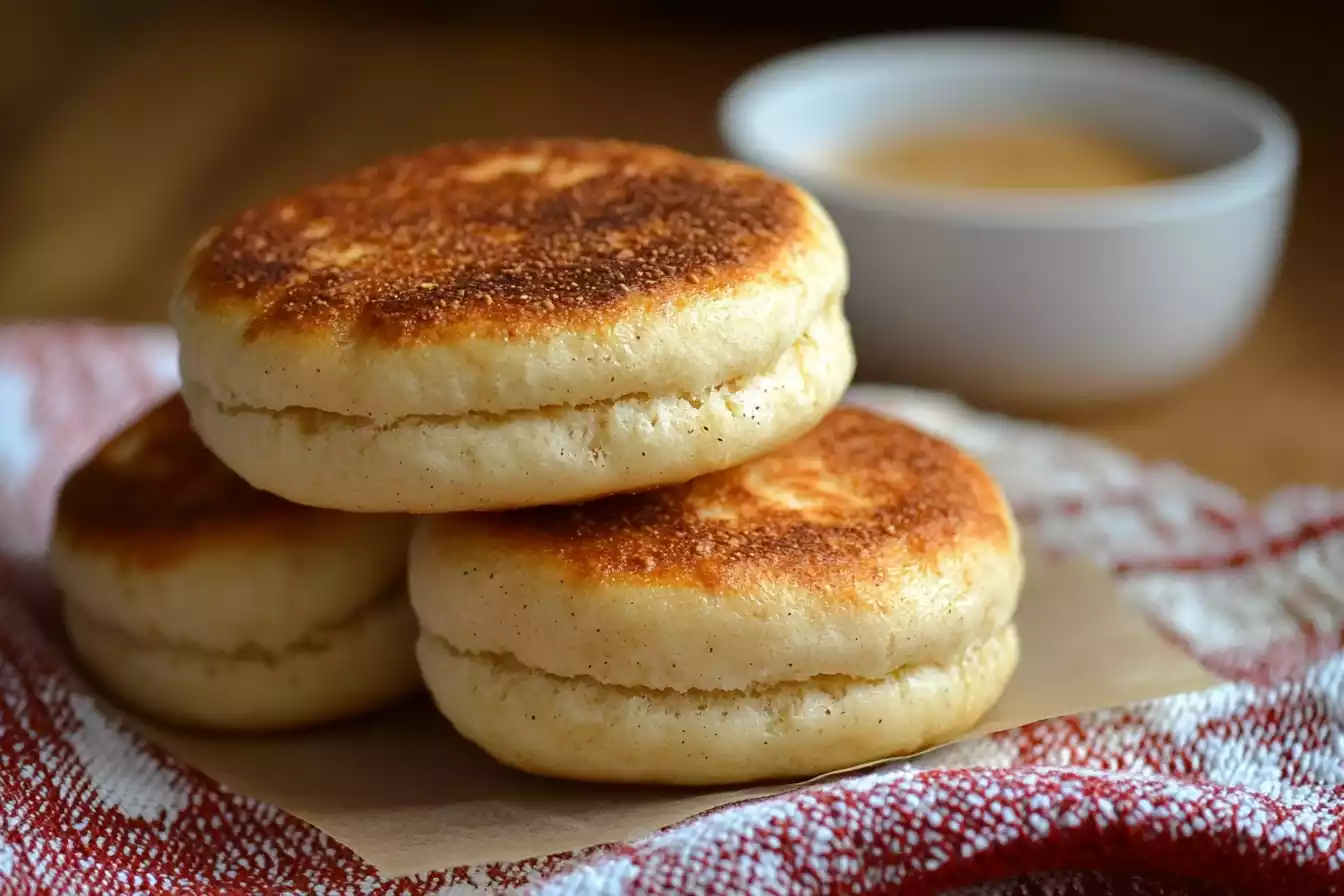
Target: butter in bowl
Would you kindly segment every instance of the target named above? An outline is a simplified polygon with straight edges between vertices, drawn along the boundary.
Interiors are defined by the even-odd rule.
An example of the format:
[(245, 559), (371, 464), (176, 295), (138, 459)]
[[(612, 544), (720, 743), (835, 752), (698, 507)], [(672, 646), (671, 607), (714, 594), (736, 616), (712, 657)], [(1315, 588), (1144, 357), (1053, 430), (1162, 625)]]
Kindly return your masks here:
[(853, 283), (848, 302), (862, 377), (898, 380), (949, 389), (979, 401), (1016, 406), (1076, 406), (1132, 398), (1172, 387), (1208, 369), (1237, 345), (1257, 318), (1273, 282), (1286, 232), (1297, 159), (1296, 132), (1287, 114), (1259, 89), (1201, 65), (1111, 43), (1055, 36), (961, 33), (868, 37), (811, 48), (769, 62), (742, 77), (722, 99), (719, 127), (732, 154), (800, 182), (812, 191), (835, 219), (849, 248)]

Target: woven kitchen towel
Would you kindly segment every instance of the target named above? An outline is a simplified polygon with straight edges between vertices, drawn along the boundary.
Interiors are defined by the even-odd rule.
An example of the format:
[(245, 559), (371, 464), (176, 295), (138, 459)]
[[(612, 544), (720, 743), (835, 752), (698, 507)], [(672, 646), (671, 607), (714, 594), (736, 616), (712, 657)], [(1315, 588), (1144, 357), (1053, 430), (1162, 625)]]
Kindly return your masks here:
[(514, 864), (452, 869), (411, 879), (387, 880), (318, 831), (272, 807), (237, 796), (134, 736), (106, 715), (67, 676), (55, 642), (54, 598), (40, 562), (55, 492), (64, 473), (129, 415), (175, 385), (174, 343), (163, 330), (34, 325), (0, 330), (0, 802), (0, 894), (433, 894), (523, 888), (545, 893), (1266, 893), (1344, 892), (1344, 656), (1336, 655), (1344, 622), (1344, 495), (1317, 489), (1286, 490), (1257, 507), (1176, 467), (1144, 466), (1109, 448), (1060, 431), (977, 414), (942, 396), (863, 386), (852, 397), (906, 417), (978, 454), (1003, 482), (1025, 529), (1052, 550), (1087, 555), (1113, 572), (1124, 595), (1209, 666), (1238, 682), (1199, 694), (1038, 724), (924, 756), (904, 766), (716, 811), (634, 842)]

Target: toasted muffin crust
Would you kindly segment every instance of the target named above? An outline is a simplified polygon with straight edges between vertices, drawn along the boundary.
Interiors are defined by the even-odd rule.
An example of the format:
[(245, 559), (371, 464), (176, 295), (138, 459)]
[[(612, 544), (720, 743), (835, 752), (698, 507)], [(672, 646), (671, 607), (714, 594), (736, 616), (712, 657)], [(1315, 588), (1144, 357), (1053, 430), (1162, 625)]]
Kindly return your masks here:
[(617, 578), (642, 584), (691, 586), (717, 592), (753, 592), (763, 577), (848, 600), (861, 583), (881, 584), (891, 570), (884, 559), (897, 547), (902, 557), (930, 567), (971, 539), (988, 542), (994, 550), (1013, 551), (1016, 537), (996, 485), (976, 463), (953, 446), (906, 425), (855, 407), (840, 407), (803, 438), (757, 460), (677, 486), (568, 506), (549, 506), (471, 518), (470, 526), (525, 553), (550, 557), (578, 579), (604, 582)]
[(326, 512), (291, 503), (267, 492), (255, 489), (223, 464), (203, 444), (191, 426), (181, 395), (174, 394), (122, 430), (70, 475), (59, 493), (55, 526), (62, 539), (73, 545), (113, 546), (142, 561), (165, 560), (222, 536), (273, 535), (277, 528)]
[(761, 172), (728, 162), (696, 158), (665, 148), (611, 141), (518, 140), (447, 145), (371, 165), (346, 176), (242, 212), (204, 239), (195, 251), (187, 286), (202, 308), (245, 305), (252, 316), (247, 333), (253, 339), (272, 332), (370, 340), (400, 346), (455, 340), (465, 334), (528, 335), (550, 330), (606, 327), (633, 311), (690, 302), (744, 280), (779, 276), (777, 258), (808, 241), (813, 224), (802, 191)]

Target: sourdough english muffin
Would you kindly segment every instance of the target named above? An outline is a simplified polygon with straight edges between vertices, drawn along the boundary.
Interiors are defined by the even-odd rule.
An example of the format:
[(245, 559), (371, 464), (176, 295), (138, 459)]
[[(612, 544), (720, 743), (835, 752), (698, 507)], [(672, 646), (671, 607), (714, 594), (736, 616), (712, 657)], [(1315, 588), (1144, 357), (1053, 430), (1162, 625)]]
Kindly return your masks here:
[(539, 774), (590, 780), (702, 784), (811, 775), (936, 744), (966, 731), (996, 701), (1017, 663), (1014, 613), (1023, 572), (1015, 524), (998, 488), (981, 468), (953, 447), (901, 424), (858, 409), (840, 408), (802, 439), (757, 460), (676, 486), (579, 505), (435, 517), (420, 521), (411, 546), (410, 591), (422, 631), (417, 652), (425, 680), (441, 710), (460, 732), (504, 763)]
[(170, 313), (180, 338), (184, 396), (205, 443), (251, 484), (300, 503), (346, 510), (432, 512), (541, 505), (677, 482), (757, 456), (804, 433), (838, 402), (852, 375), (854, 356), (841, 304), (848, 274), (843, 246), (827, 214), (801, 189), (741, 165), (618, 141), (537, 141), (454, 144), (389, 160), (241, 214), (209, 234), (195, 248)]
[(270, 730), (321, 722), (369, 710), (416, 690), (420, 684), (414, 658), (415, 622), (405, 595), (405, 553), (410, 534), (409, 517), (345, 514), (300, 507), (250, 487), (212, 456), (191, 430), (185, 405), (173, 396), (120, 433), (68, 479), (58, 498), (50, 560), (52, 574), (65, 596), (64, 616), (72, 644), (91, 672), (116, 696), (150, 714), (178, 724), (233, 730)]

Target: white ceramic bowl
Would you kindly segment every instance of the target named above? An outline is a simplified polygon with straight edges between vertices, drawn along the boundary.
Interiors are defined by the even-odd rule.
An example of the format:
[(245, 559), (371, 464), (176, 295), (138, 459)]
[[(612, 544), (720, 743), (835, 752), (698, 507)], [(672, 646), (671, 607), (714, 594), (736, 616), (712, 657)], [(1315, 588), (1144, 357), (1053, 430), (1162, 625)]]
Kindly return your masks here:
[[(848, 303), (863, 375), (935, 385), (991, 402), (1072, 404), (1123, 398), (1164, 388), (1206, 369), (1236, 344), (1256, 319), (1273, 279), (1282, 246), (1297, 160), (1297, 138), (1288, 116), (1266, 95), (1221, 73), (1142, 50), (1080, 39), (1004, 34), (880, 36), (826, 45), (777, 59), (747, 74), (725, 95), (720, 112), (721, 135), (732, 154), (794, 180), (813, 191), (836, 220), (850, 250), (853, 282)], [(1062, 194), (983, 191), (937, 192), (881, 183), (863, 184), (836, 174), (834, 157), (886, 136), (949, 125), (1047, 116), (1101, 129), (1195, 174), (1118, 190)]]

